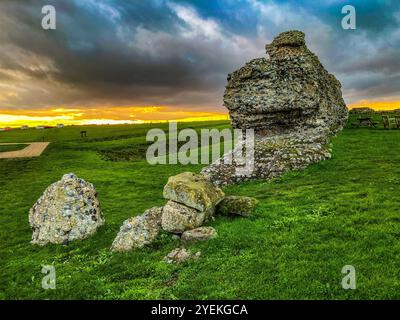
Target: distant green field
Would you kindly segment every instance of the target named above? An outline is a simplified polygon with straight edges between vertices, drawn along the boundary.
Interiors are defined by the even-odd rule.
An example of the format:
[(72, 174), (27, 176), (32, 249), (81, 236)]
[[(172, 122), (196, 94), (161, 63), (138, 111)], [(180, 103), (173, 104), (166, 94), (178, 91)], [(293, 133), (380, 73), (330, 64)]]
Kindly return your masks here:
[(26, 147), (28, 146), (25, 144), (11, 144), (1, 145), (0, 143), (0, 152), (15, 151), (20, 150)]
[[(165, 202), (162, 196), (163, 187), (169, 176), (185, 171), (199, 172), (202, 165), (149, 165), (143, 157), (146, 147), (145, 134), (150, 127), (167, 128), (167, 124), (157, 125), (95, 126), (40, 130), (17, 130), (0, 133), (0, 142), (52, 141), (40, 157), (30, 159), (0, 160), (0, 299), (7, 299), (400, 299), (400, 203), (399, 199), (400, 177), (400, 130), (383, 130), (382, 123), (376, 128), (354, 128), (350, 125), (333, 139), (333, 157), (302, 171), (292, 172), (274, 180), (245, 183), (223, 189), (227, 194), (255, 196), (261, 202), (252, 218), (234, 218), (218, 217), (210, 224), (217, 229), (219, 237), (208, 242), (190, 245), (189, 249), (203, 252), (198, 261), (176, 266), (161, 261), (165, 255), (181, 243), (164, 232), (150, 247), (126, 253), (110, 253), (109, 248), (124, 220), (154, 206), (162, 206)], [(32, 246), (28, 215), (29, 209), (49, 184), (58, 180), (69, 171), (96, 185), (106, 222), (93, 237), (66, 245)], [(54, 291), (41, 289), (42, 265), (54, 265), (57, 273), (57, 287)], [(357, 273), (357, 290), (344, 290), (341, 286), (342, 275), (341, 270), (344, 265), (354, 265)], [(181, 128), (228, 128), (228, 122), (182, 123)], [(88, 138), (80, 138), (80, 130), (87, 130)]]

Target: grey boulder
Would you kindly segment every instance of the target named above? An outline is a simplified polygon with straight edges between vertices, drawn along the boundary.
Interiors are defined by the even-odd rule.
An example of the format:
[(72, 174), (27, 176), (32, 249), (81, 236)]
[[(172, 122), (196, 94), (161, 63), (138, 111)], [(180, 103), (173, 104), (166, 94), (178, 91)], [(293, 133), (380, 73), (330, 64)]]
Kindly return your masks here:
[(206, 211), (214, 207), (224, 198), (224, 194), (222, 190), (215, 186), (202, 175), (189, 172), (186, 172), (170, 177), (166, 185), (165, 185), (163, 194), (166, 199), (171, 200), (201, 211)]
[(71, 241), (82, 239), (86, 238), (95, 233), (98, 228), (105, 223), (95, 188), (92, 184), (79, 178), (75, 174), (71, 173), (63, 175), (62, 179), (50, 185), (29, 211), (29, 222), (33, 231), (31, 244), (44, 245), (49, 243), (60, 244), (66, 244)]
[(207, 211), (200, 211), (181, 204), (174, 201), (168, 201), (166, 205), (164, 206), (162, 214), (162, 228), (166, 231), (173, 233), (182, 233), (187, 230), (193, 229), (201, 226), (214, 212), (214, 208), (210, 209)]
[(152, 243), (158, 236), (161, 226), (161, 218), (162, 208), (154, 207), (147, 210), (141, 215), (130, 218), (124, 221), (123, 225), (121, 226), (120, 230), (112, 244), (111, 251), (121, 252), (143, 247)]

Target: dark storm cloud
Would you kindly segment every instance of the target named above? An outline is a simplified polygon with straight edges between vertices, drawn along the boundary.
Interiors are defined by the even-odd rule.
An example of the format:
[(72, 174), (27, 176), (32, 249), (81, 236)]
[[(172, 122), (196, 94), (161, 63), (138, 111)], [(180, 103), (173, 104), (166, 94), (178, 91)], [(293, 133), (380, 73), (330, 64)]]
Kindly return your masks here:
[[(44, 31), (40, 26), (40, 7), (47, 2), (38, 1), (29, 3), (7, 2), (2, 11), (8, 18), (2, 21), (2, 30), (7, 29), (7, 34), (1, 37), (14, 46), (1, 51), (0, 56), (2, 68), (18, 71), (30, 77), (43, 79), (45, 75), (41, 69), (31, 70), (30, 60), (26, 66), (20, 61), (13, 61), (14, 51), (31, 54), (50, 60), (52, 67), (45, 71), (51, 81), (79, 89), (88, 98), (95, 100), (102, 99), (135, 104), (164, 104), (166, 100), (176, 104), (189, 104), (204, 103), (215, 104), (216, 92), (224, 79), (229, 60), (221, 60), (222, 53), (218, 47), (218, 39), (211, 40), (207, 39), (205, 43), (194, 43), (202, 34), (187, 38), (179, 34), (177, 29), (192, 28), (183, 22), (178, 23), (177, 13), (165, 2), (155, 1), (115, 2), (75, 1), (63, 2), (61, 7), (59, 1), (54, 2), (58, 14), (57, 31)], [(66, 95), (57, 97), (59, 103), (82, 102), (75, 100), (75, 96)], [(193, 101), (181, 101), (177, 94), (194, 91)], [(198, 94), (210, 91), (209, 96)], [(57, 101), (50, 100), (50, 104)]]
[[(284, 1), (274, 2), (250, 0), (188, 1), (168, 1), (156, 0), (140, 1), (104, 0), (40, 1), (3, 1), (0, 5), (0, 85), (0, 90), (15, 92), (9, 98), (0, 100), (0, 107), (19, 107), (23, 106), (40, 107), (54, 105), (129, 105), (170, 105), (211, 110), (220, 106), (227, 73), (239, 67), (250, 59), (264, 54), (264, 44), (279, 32), (295, 28), (306, 31), (308, 44), (319, 56), (328, 70), (336, 74), (343, 83), (344, 94), (351, 92), (349, 102), (364, 98), (368, 91), (368, 98), (398, 96), (400, 65), (397, 58), (400, 51), (400, 11), (398, 1), (352, 1), (357, 9), (358, 30), (343, 30), (340, 26), (342, 1)], [(57, 9), (57, 30), (47, 32), (41, 28), (41, 6), (52, 3)]]

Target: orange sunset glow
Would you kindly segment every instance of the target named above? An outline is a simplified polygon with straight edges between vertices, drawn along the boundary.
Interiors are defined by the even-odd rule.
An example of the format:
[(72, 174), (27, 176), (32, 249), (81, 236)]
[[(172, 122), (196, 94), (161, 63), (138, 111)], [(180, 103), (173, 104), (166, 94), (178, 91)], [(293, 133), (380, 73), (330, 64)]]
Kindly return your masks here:
[(400, 101), (374, 101), (362, 100), (355, 103), (348, 105), (349, 110), (350, 109), (362, 107), (368, 107), (375, 110), (376, 111), (388, 110), (400, 109)]
[[(65, 125), (114, 124), (134, 124), (155, 122), (176, 121), (183, 122), (192, 121), (225, 120), (229, 119), (228, 114), (221, 112), (202, 112), (174, 109), (169, 108), (165, 106), (152, 106), (138, 107), (119, 107), (97, 108), (64, 108), (60, 107), (51, 109), (15, 110), (0, 110), (0, 127), (19, 127), (23, 125), (33, 126), (42, 125), (46, 125), (53, 126), (60, 123)], [(348, 109), (363, 107), (369, 107), (377, 111), (400, 109), (400, 101), (375, 101), (362, 100), (348, 105)]]
[[(0, 127), (18, 127), (24, 125), (32, 126), (43, 125), (48, 125), (52, 126), (62, 122), (65, 125), (112, 124), (133, 124), (154, 122), (177, 121), (195, 121), (218, 120), (228, 120), (228, 113), (206, 112), (199, 112), (180, 110), (169, 111), (167, 107), (150, 106), (146, 107), (126, 107), (92, 108), (88, 109), (84, 108), (62, 108), (31, 110), (0, 110)], [(374, 102), (364, 100), (348, 105), (349, 109), (361, 107), (369, 107), (375, 110), (387, 110), (400, 109), (400, 101), (392, 101)]]
[(172, 110), (163, 106), (148, 106), (146, 107), (120, 107), (98, 108), (64, 108), (44, 109), (22, 110), (0, 110), (0, 127), (18, 127), (24, 125), (32, 126), (43, 125), (47, 125), (52, 126), (61, 123), (65, 125), (114, 124), (130, 124), (171, 121), (195, 121), (218, 120), (228, 120), (227, 113), (207, 112), (199, 112), (184, 110)]

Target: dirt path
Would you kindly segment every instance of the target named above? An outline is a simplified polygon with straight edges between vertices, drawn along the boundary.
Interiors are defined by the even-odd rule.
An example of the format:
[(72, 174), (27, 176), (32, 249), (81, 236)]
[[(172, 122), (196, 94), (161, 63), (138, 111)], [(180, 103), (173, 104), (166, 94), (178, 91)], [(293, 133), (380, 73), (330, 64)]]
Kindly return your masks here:
[[(29, 144), (28, 145), (28, 146), (23, 149), (15, 151), (0, 152), (0, 159), (19, 158), (24, 158), (35, 157), (40, 156), (49, 144), (51, 142), (34, 142)], [(24, 143), (1, 143), (0, 145), (22, 144), (26, 144)]]

